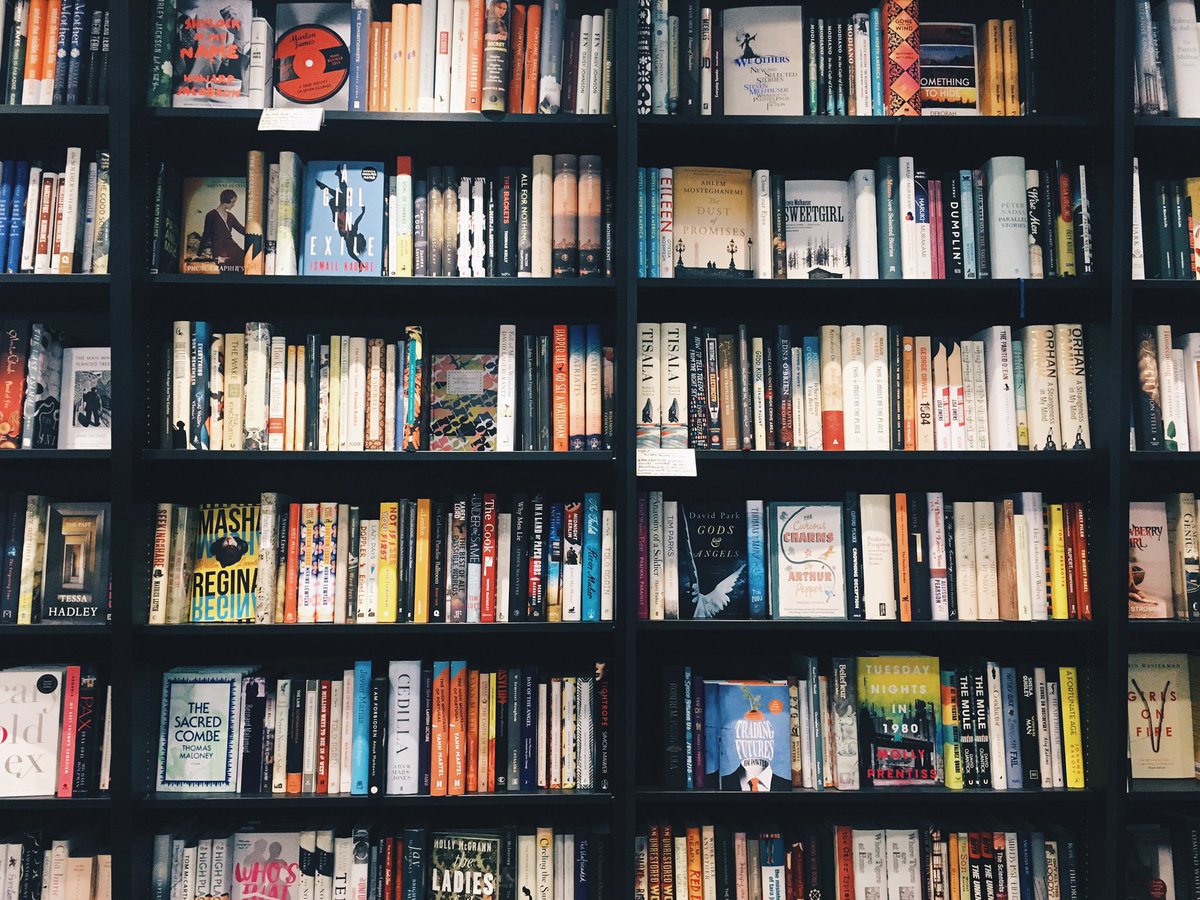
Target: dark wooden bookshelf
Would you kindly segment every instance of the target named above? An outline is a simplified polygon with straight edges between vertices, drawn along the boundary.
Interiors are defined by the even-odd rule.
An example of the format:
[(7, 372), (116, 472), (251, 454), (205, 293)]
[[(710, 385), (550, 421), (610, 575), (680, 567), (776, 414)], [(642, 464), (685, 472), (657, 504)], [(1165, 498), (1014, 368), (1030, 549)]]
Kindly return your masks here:
[[(1124, 876), (1125, 825), (1197, 801), (1197, 782), (1126, 785), (1126, 653), (1200, 648), (1200, 626), (1188, 622), (1126, 622), (1127, 502), (1161, 491), (1197, 488), (1198, 454), (1142, 454), (1128, 451), (1133, 323), (1192, 321), (1195, 283), (1130, 280), (1131, 165), (1139, 155), (1144, 184), (1157, 165), (1183, 165), (1196, 157), (1200, 121), (1132, 115), (1133, 7), (1128, 2), (1071, 0), (1062, 19), (1080, 25), (1078, 47), (1055, 56), (1046, 112), (1067, 110), (1059, 94), (1071, 85), (1075, 113), (1006, 118), (643, 118), (635, 114), (636, 3), (618, 3), (617, 92), (612, 116), (464, 115), (330, 113), (317, 133), (258, 132), (259, 110), (148, 110), (144, 106), (150, 3), (111, 0), (109, 102), (105, 107), (0, 107), (5, 159), (51, 157), (70, 144), (111, 151), (112, 236), (108, 276), (0, 276), (0, 307), (14, 317), (59, 321), (112, 346), (114, 415), (112, 451), (0, 451), (0, 488), (112, 500), (112, 626), (0, 626), (0, 663), (94, 660), (111, 676), (114, 702), (112, 787), (108, 798), (0, 800), (0, 817), (112, 836), (114, 897), (148, 900), (154, 833), (194, 816), (208, 826), (234, 829), (251, 818), (285, 827), (348, 820), (478, 827), (517, 823), (611, 828), (614, 898), (632, 896), (634, 836), (650, 821), (771, 822), (786, 828), (808, 814), (842, 823), (948, 816), (964, 822), (992, 818), (1070, 827), (1080, 838), (1084, 897), (1117, 899)], [(460, 655), (521, 660), (596, 658), (610, 662), (613, 791), (426, 797), (326, 797), (154, 796), (162, 672), (173, 665), (257, 661), (302, 671), (326, 661)], [(504, 492), (598, 490), (617, 515), (615, 623), (469, 625), (145, 626), (151, 511), (157, 501), (237, 499), (267, 489), (332, 497), (446, 496), (466, 485)], [(633, 444), (637, 321), (816, 325), (822, 322), (879, 322), (912, 327), (917, 334), (971, 334), (985, 324), (1080, 321), (1088, 327), (1093, 451), (1056, 453), (700, 452), (697, 479), (637, 479)], [(1095, 622), (637, 622), (636, 493), (660, 489), (673, 497), (842, 497), (847, 491), (934, 490), (971, 500), (1031, 489), (1088, 503)], [(250, 453), (167, 451), (158, 449), (159, 350), (173, 320), (198, 317), (226, 325), (264, 319), (296, 333), (428, 322), (434, 349), (451, 333), (477, 343), (503, 321), (535, 334), (557, 321), (599, 321), (619, 354), (613, 452), (556, 454)], [(907, 788), (753, 795), (659, 790), (661, 670), (665, 660), (705, 666), (761, 659), (781, 674), (792, 651), (829, 652), (911, 650), (1079, 664), (1084, 691), (1086, 790), (989, 792)], [(616, 179), (615, 277), (580, 279), (213, 277), (146, 274), (146, 240), (157, 161), (168, 158), (186, 175), (238, 171), (247, 149), (296, 149), (304, 159), (412, 155), (416, 167), (446, 163), (481, 167), (518, 162), (534, 153), (599, 152)], [(1098, 265), (1091, 277), (1037, 281), (775, 281), (637, 278), (637, 172), (639, 165), (726, 165), (840, 179), (883, 156), (912, 155), (930, 168), (957, 168), (1010, 152), (1044, 164), (1057, 158), (1087, 162)], [(956, 19), (957, 8), (931, 0), (921, 12)]]

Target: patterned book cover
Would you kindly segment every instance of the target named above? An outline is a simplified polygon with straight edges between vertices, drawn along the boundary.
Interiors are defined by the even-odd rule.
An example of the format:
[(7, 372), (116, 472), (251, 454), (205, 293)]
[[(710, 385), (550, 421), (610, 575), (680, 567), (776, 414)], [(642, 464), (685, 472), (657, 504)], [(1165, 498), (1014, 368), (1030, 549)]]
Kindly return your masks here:
[(238, 749), (240, 745), (240, 690), (243, 677), (248, 670), (237, 668), (173, 669), (164, 674), (158, 754), (157, 787), (158, 792), (184, 792), (193, 791), (233, 793), (237, 785)]
[(498, 354), (454, 354), (434, 354), (431, 363), (429, 402), (430, 406), (430, 449), (436, 451), (494, 451), (496, 447), (497, 384)]
[(920, 116), (921, 110), (919, 0), (886, 0), (883, 5), (884, 33), (884, 74), (887, 114), (893, 116)]
[(201, 508), (200, 527), (196, 540), (190, 622), (254, 622), (260, 535), (260, 506), (256, 504), (203, 504)]
[(423, 335), (421, 326), (406, 326), (404, 378), (403, 392), (406, 399), (404, 410), (402, 450), (423, 450), (423, 436), (422, 429), (424, 412), (422, 398), (424, 394), (425, 362)]
[(303, 203), (302, 275), (332, 275), (337, 276), (380, 275), (384, 249), (384, 209), (386, 189), (385, 168), (383, 162), (341, 161), (314, 161), (307, 164), (301, 192)]

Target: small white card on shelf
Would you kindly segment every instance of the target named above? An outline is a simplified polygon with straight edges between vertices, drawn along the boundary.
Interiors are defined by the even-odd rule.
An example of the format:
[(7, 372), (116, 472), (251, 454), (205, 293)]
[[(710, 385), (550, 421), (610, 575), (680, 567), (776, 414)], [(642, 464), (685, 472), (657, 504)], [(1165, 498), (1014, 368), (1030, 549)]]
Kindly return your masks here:
[(640, 477), (697, 477), (695, 449), (638, 448), (637, 453), (636, 475)]
[(258, 126), (258, 131), (319, 131), (323, 124), (325, 110), (319, 107), (313, 108), (286, 108), (271, 108), (262, 110)]

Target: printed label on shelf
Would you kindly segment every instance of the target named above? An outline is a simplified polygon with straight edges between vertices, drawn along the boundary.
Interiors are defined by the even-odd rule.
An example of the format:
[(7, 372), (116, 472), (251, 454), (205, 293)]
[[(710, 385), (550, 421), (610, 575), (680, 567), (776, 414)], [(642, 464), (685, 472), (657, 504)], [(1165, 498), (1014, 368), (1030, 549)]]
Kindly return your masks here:
[(323, 125), (324, 115), (324, 108), (277, 108), (263, 109), (260, 118), (258, 126), (258, 131), (319, 131)]
[(637, 453), (636, 475), (642, 477), (697, 477), (695, 449), (684, 449), (638, 448)]

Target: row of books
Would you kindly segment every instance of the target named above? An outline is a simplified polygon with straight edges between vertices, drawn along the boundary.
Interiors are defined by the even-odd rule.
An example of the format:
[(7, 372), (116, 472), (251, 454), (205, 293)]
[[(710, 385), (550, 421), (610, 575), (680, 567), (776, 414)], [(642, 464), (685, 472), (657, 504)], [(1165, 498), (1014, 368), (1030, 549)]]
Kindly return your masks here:
[(250, 824), (231, 834), (228, 830), (201, 832), (192, 824), (155, 834), (149, 900), (228, 898), (235, 900), (302, 897), (405, 898), (412, 900), (482, 897), (510, 900), (535, 897), (545, 900), (603, 900), (611, 894), (612, 839), (608, 831), (521, 826), (459, 831), (429, 830), (424, 826), (370, 825), (363, 823), (346, 829), (324, 824), (299, 830), (268, 831)]
[(1093, 614), (1084, 503), (1044, 503), (1041, 492), (1025, 492), (995, 501), (951, 501), (941, 493), (848, 494), (844, 503), (779, 503), (664, 500), (661, 491), (638, 495), (639, 619), (650, 620), (808, 618), (877, 621), (1015, 621), (1090, 620)]
[(156, 787), (159, 792), (240, 793), (246, 795), (423, 795), (436, 796), (545, 790), (609, 790), (608, 690), (603, 664), (551, 673), (532, 668), (470, 669), (465, 661), (438, 661), (431, 664), (414, 661), (390, 661), (384, 670), (364, 660), (325, 676), (267, 675), (248, 668), (183, 668), (165, 672)]
[(979, 39), (975, 22), (921, 22), (916, 7), (909, 3), (885, 2), (865, 12), (829, 17), (805, 16), (802, 6), (754, 6), (717, 10), (701, 7), (699, 0), (683, 0), (679, 15), (671, 15), (668, 0), (644, 0), (638, 6), (638, 114), (802, 116), (1019, 115), (1037, 112), (1033, 10), (1022, 6), (1022, 19), (986, 19)]
[(94, 105), (108, 103), (109, 11), (103, 4), (81, 0), (15, 0), (0, 11), (0, 70), (3, 74), (4, 104), (9, 105)]
[(1187, 452), (1193, 448), (1200, 449), (1200, 373), (1197, 365), (1200, 361), (1200, 333), (1187, 333), (1175, 339), (1171, 324), (1150, 325), (1135, 328), (1134, 446), (1138, 450)]
[[(987, 279), (1067, 277), (1092, 274), (1096, 264), (1086, 166), (1056, 160), (1052, 168), (1027, 168), (1024, 156), (993, 156), (982, 167), (938, 174), (917, 166), (912, 156), (880, 158), (876, 169), (857, 169), (848, 180), (793, 180), (764, 170), (693, 167), (640, 167), (638, 200), (639, 270), (640, 277), (741, 277), (791, 279)], [(723, 228), (710, 227), (718, 212)]]
[(6, 160), (0, 162), (0, 263), (0, 272), (46, 274), (108, 274), (111, 204), (108, 151), (97, 151), (94, 161), (85, 163), (81, 147), (68, 147), (63, 171), (52, 170), (40, 161)]
[(186, 505), (160, 504), (155, 519), (148, 624), (221, 622), (367, 624), (417, 623), (593, 622), (613, 620), (615, 530), (613, 509), (601, 509), (600, 494), (587, 492), (581, 501), (547, 502), (543, 495), (515, 495), (504, 512), (495, 493), (456, 494), (449, 503), (427, 499), (383, 501), (374, 519), (360, 506), (334, 502), (293, 502), (278, 494), (263, 493), (260, 503)]
[(3, 571), (0, 583), (0, 624), (30, 625), (41, 622), (60, 624), (107, 624), (111, 619), (111, 584), (109, 561), (111, 530), (109, 503), (53, 500), (41, 495), (12, 493), (0, 495), (0, 535), (3, 541)]
[(697, 823), (651, 823), (635, 839), (635, 899), (721, 897), (748, 900), (755, 898), (906, 898), (910, 900), (986, 900), (996, 896), (1070, 898), (1082, 897), (1086, 848), (1076, 837), (1060, 829), (1037, 829), (1028, 823), (983, 821), (971, 816), (974, 830), (959, 831), (929, 823), (845, 824), (816, 823), (784, 832)]
[(1128, 656), (1128, 676), (1127, 709), (1129, 744), (1130, 777), (1134, 779), (1192, 779), (1200, 777), (1200, 657), (1179, 653), (1141, 653)]
[(453, 166), (435, 166), (414, 180), (412, 157), (398, 155), (393, 176), (384, 162), (301, 161), (293, 151), (281, 151), (278, 162), (268, 163), (263, 151), (249, 151), (246, 177), (187, 177), (179, 189), (175, 172), (163, 164), (157, 177), (149, 246), (149, 266), (152, 273), (249, 275), (531, 277), (612, 275), (614, 244), (614, 186), (598, 155), (535, 154), (529, 167), (510, 166), (470, 175)]
[(85, 664), (29, 666), (0, 669), (0, 718), (6, 746), (5, 764), (0, 770), (0, 797), (93, 797), (108, 791), (111, 768), (111, 691), (93, 665)]
[(0, 344), (7, 362), (0, 379), (3, 389), (0, 393), (0, 450), (59, 449), (110, 449), (113, 409), (110, 347), (69, 347), (69, 336), (51, 325), (19, 319), (5, 319)]
[(79, 834), (68, 834), (54, 840), (38, 829), (0, 836), (0, 850), (3, 854), (3, 866), (0, 884), (6, 891), (5, 896), (25, 900), (76, 900), (112, 900), (112, 855), (106, 850), (96, 852), (94, 840)]
[(1135, 159), (1133, 208), (1135, 219), (1133, 228), (1134, 242), (1134, 278), (1178, 280), (1195, 280), (1199, 277), (1195, 236), (1200, 224), (1200, 176), (1177, 179), (1154, 179), (1148, 185), (1149, 191), (1143, 196), (1138, 165)]
[(663, 776), (665, 789), (776, 792), (803, 789), (853, 791), (861, 789), (944, 785), (948, 789), (1030, 790), (1085, 787), (1082, 707), (1078, 671), (1072, 667), (1003, 666), (993, 661), (974, 660), (942, 665), (936, 656), (865, 656), (824, 661), (803, 655), (793, 659), (794, 676), (761, 680), (707, 680), (687, 666), (668, 668), (664, 676)]
[[(383, 16), (378, 18), (372, 3), (281, 3), (273, 6), (273, 21), (257, 14), (252, 0), (202, 0), (177, 21), (171, 4), (159, 1), (152, 8), (147, 100), (150, 107), (222, 108), (319, 107), (330, 110), (441, 113), (488, 112), (610, 114), (612, 110), (616, 47), (616, 9), (568, 20), (564, 0), (524, 4), (459, 0), (435, 0), (382, 4)], [(328, 59), (316, 77), (303, 65), (315, 40)], [(202, 50), (217, 46), (223, 51), (216, 60)]]
[(1130, 897), (1161, 897), (1165, 900), (1196, 900), (1200, 893), (1197, 887), (1200, 882), (1200, 820), (1189, 814), (1167, 814), (1160, 823), (1138, 823), (1127, 827), (1125, 870), (1125, 896)]
[(1134, 112), (1144, 115), (1167, 115), (1184, 118), (1200, 116), (1200, 90), (1195, 86), (1200, 75), (1200, 32), (1194, 0), (1163, 0), (1152, 4), (1150, 0), (1134, 0), (1135, 43)]
[(1176, 492), (1167, 495), (1165, 500), (1131, 501), (1129, 508), (1129, 601), (1128, 618), (1133, 619), (1163, 619), (1200, 620), (1200, 540), (1197, 535), (1197, 499), (1193, 492)]
[(420, 325), (405, 326), (403, 340), (308, 333), (302, 343), (292, 343), (270, 323), (248, 322), (243, 331), (220, 333), (206, 321), (174, 321), (172, 343), (163, 349), (161, 446), (165, 449), (311, 451), (575, 451), (611, 449), (614, 419), (614, 349), (602, 344), (600, 325), (552, 325), (548, 335), (523, 335), (519, 361), (516, 326), (501, 324), (497, 353), (430, 353)]
[(968, 340), (905, 334), (905, 329), (884, 325), (821, 325), (817, 333), (793, 339), (791, 325), (777, 325), (774, 335), (752, 336), (744, 324), (721, 329), (696, 323), (638, 323), (638, 388), (635, 425), (637, 446), (731, 450), (922, 451), (1090, 449), (1086, 332), (1080, 323), (987, 327)]

